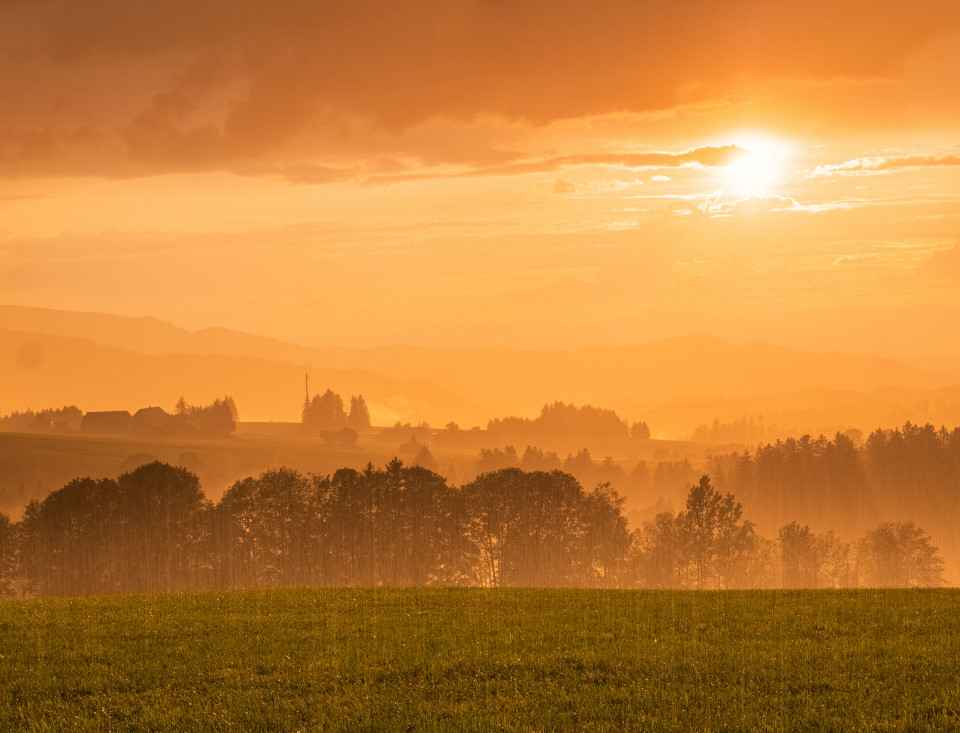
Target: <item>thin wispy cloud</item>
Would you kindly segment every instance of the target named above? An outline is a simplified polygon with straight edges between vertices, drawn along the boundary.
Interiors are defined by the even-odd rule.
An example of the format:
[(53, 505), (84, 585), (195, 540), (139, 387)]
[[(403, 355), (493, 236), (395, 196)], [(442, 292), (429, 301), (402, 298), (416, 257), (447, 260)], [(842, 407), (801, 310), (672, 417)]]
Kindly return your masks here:
[(809, 177), (820, 177), (838, 175), (844, 176), (855, 175), (873, 175), (908, 169), (960, 166), (960, 155), (950, 154), (946, 155), (907, 155), (864, 157), (850, 160), (837, 164), (820, 165), (808, 173)]
[(555, 172), (578, 167), (600, 167), (639, 171), (693, 167), (714, 167), (728, 165), (736, 156), (746, 152), (737, 145), (718, 146), (706, 146), (678, 152), (660, 151), (638, 152), (573, 154), (539, 159), (531, 159), (505, 165), (471, 169), (453, 172), (428, 172), (372, 176), (363, 180), (362, 185), (367, 186), (386, 185), (438, 178), (463, 178), (509, 176)]

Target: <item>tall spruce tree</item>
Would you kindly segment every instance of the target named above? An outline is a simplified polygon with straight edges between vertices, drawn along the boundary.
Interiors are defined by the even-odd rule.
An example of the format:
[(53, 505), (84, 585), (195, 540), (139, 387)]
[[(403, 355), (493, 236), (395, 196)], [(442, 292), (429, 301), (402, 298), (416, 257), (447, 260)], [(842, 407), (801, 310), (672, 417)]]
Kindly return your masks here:
[(356, 396), (351, 396), (351, 400), (349, 416), (347, 420), (347, 425), (355, 430), (359, 431), (370, 427), (371, 423), (369, 411), (365, 399), (361, 394)]

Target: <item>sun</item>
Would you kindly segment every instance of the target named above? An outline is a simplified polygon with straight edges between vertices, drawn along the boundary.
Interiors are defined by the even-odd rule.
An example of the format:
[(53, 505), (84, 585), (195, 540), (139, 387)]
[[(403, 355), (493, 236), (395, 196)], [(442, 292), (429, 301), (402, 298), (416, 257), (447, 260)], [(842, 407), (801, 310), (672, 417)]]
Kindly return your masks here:
[(725, 193), (740, 196), (764, 196), (783, 178), (783, 165), (785, 154), (785, 145), (767, 136), (751, 135), (738, 138), (733, 142), (743, 150), (728, 164), (719, 169), (721, 184)]

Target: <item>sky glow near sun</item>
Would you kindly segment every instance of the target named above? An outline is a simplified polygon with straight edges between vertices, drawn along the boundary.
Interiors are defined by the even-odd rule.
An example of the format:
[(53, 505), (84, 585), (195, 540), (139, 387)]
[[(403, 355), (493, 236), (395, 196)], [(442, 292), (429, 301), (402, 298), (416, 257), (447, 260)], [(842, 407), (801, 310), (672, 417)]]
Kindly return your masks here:
[(330, 5), (295, 1), (272, 11), (247, 0), (228, 5), (30, 2), (0, 2), (0, 93), (17, 103), (0, 106), (0, 302), (159, 317), (190, 328), (219, 325), (309, 344), (575, 347), (590, 343), (633, 343), (693, 333), (917, 359), (927, 366), (960, 364), (960, 350), (931, 324), (960, 319), (960, 106), (960, 3), (928, 0), (908, 4), (883, 0), (866, 17), (861, 3), (769, 2), (673, 4), (541, 2)]
[(745, 151), (736, 155), (730, 163), (720, 169), (724, 192), (733, 195), (760, 197), (767, 195), (782, 179), (785, 173), (784, 167), (788, 151), (787, 145), (768, 136), (759, 134), (733, 138), (733, 142)]

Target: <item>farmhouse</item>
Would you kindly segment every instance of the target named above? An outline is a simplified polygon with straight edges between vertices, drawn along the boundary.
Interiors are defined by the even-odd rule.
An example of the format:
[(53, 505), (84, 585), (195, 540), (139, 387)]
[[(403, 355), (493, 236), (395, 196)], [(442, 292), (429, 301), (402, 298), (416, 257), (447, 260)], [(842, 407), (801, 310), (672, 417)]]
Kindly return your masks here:
[(171, 429), (173, 421), (173, 416), (160, 407), (156, 406), (139, 409), (133, 416), (130, 426), (131, 431), (143, 434), (158, 434), (163, 433)]
[(99, 411), (97, 412), (89, 412), (85, 414), (81, 423), (81, 431), (93, 433), (126, 433), (131, 429), (132, 417), (128, 411)]

